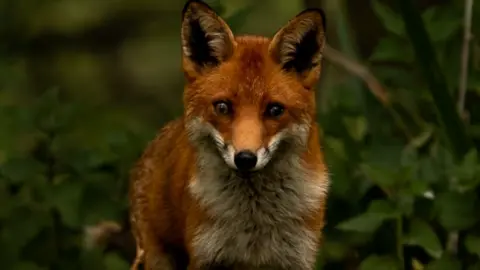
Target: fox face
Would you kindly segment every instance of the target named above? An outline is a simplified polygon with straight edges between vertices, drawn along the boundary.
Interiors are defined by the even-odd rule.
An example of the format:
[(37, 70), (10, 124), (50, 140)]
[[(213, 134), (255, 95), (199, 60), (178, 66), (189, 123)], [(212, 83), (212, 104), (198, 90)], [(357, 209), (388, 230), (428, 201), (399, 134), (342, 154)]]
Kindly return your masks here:
[(203, 151), (213, 148), (231, 169), (246, 172), (260, 170), (282, 155), (296, 153), (300, 150), (305, 150), (315, 114), (315, 93), (312, 89), (320, 77), (322, 53), (325, 42), (324, 28), (325, 24), (323, 12), (315, 9), (307, 10), (299, 14), (278, 31), (272, 39), (254, 36), (243, 36), (235, 37), (226, 23), (207, 5), (199, 1), (190, 1), (183, 10), (182, 35), (183, 69), (187, 82), (184, 93), (185, 116), (187, 128), (192, 142)]

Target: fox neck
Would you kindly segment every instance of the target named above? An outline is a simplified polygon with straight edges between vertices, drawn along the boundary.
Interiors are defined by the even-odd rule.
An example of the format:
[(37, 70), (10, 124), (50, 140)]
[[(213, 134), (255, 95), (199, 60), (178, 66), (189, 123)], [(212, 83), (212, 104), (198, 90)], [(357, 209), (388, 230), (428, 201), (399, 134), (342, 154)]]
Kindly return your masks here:
[[(243, 262), (250, 266), (258, 266), (264, 264), (271, 264), (283, 269), (308, 269), (313, 264), (316, 252), (317, 234), (304, 222), (308, 217), (319, 210), (325, 198), (328, 185), (327, 175), (321, 167), (315, 166), (323, 163), (318, 159), (319, 149), (316, 130), (310, 125), (306, 138), (294, 138), (276, 151), (273, 159), (261, 170), (246, 177), (240, 175), (228, 167), (211, 140), (202, 140), (202, 132), (189, 132), (195, 142), (197, 161), (196, 172), (189, 185), (189, 192), (198, 202), (208, 216), (207, 221), (196, 229), (193, 243), (195, 250), (194, 257), (199, 258), (199, 263), (207, 265), (213, 262)], [(241, 267), (237, 269), (244, 269), (249, 267)]]
[[(304, 159), (309, 143), (301, 143), (302, 139), (286, 141), (280, 148), (279, 148), (270, 162), (262, 170), (246, 175), (240, 174), (227, 166), (215, 147), (214, 143), (205, 142), (197, 145), (197, 168), (195, 176), (190, 185), (190, 192), (198, 199), (200, 203), (212, 217), (223, 218), (233, 218), (241, 216), (240, 212), (248, 211), (251, 215), (243, 218), (256, 220), (262, 222), (262, 215), (268, 216), (270, 222), (273, 216), (280, 221), (286, 218), (298, 218), (304, 214), (317, 208), (326, 191), (325, 181), (318, 181), (318, 179), (327, 177), (323, 173), (308, 168)], [(306, 137), (304, 141), (310, 141)]]

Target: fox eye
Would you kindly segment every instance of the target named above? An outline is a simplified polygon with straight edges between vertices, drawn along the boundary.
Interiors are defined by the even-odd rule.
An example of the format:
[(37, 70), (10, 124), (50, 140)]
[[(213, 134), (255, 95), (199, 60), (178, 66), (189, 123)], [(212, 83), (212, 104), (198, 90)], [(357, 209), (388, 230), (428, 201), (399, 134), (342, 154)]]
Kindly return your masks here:
[(272, 103), (268, 104), (266, 109), (265, 114), (270, 117), (277, 117), (281, 116), (284, 112), (284, 106), (278, 103)]
[(226, 101), (218, 101), (214, 103), (215, 110), (218, 114), (225, 115), (231, 114), (232, 109), (230, 103)]

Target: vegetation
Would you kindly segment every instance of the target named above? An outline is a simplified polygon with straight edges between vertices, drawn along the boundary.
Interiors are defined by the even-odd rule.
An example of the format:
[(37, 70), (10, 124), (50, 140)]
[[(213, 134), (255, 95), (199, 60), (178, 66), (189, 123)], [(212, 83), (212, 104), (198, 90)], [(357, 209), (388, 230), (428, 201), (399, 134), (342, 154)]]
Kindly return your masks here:
[[(480, 269), (480, 167), (478, 150), (480, 146), (480, 94), (477, 39), (471, 40), (466, 85), (466, 102), (458, 107), (462, 67), (464, 1), (444, 0), (349, 1), (343, 0), (306, 1), (294, 0), (234, 1), (218, 0), (208, 2), (226, 17), (235, 32), (270, 35), (304, 7), (321, 6), (326, 10), (329, 45), (342, 53), (326, 52), (325, 72), (318, 88), (319, 102), (318, 120), (322, 127), (322, 141), (332, 179), (323, 247), (319, 254), (318, 269), (453, 269)], [(183, 1), (126, 0), (104, 1), (85, 0), (37, 1), (4, 0), (0, 5), (0, 15), (5, 21), (0, 28), (0, 103), (0, 257), (3, 269), (27, 270), (42, 269), (127, 269), (134, 254), (134, 245), (129, 234), (127, 190), (128, 173), (133, 163), (161, 125), (181, 113), (181, 94), (183, 79), (180, 70), (179, 16)], [(475, 37), (480, 26), (480, 5), (473, 5), (472, 31)]]

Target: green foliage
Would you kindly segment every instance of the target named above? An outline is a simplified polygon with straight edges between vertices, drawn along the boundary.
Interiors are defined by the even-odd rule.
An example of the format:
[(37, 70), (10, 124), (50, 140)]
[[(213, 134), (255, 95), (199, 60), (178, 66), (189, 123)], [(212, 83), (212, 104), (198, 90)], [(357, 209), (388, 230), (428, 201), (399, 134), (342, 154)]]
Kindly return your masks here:
[[(101, 269), (128, 269), (128, 262), (117, 254), (108, 254), (100, 261), (94, 257), (81, 257), (85, 236), (83, 232), (86, 225), (93, 225), (105, 220), (121, 222), (127, 209), (126, 192), (128, 170), (141, 149), (143, 139), (126, 125), (117, 127), (107, 124), (105, 130), (93, 129), (96, 119), (80, 108), (78, 104), (68, 100), (60, 100), (58, 89), (51, 89), (30, 104), (11, 106), (1, 106), (0, 118), (5, 119), (7, 127), (3, 136), (10, 145), (2, 149), (2, 159), (0, 163), (0, 190), (2, 203), (0, 205), (0, 242), (3, 248), (1, 254), (4, 269), (93, 269), (82, 265), (96, 264)], [(97, 119), (115, 121), (101, 115), (101, 110), (96, 109), (94, 113)], [(88, 135), (101, 141), (97, 142), (82, 137)], [(86, 133), (78, 137), (78, 129)], [(91, 126), (81, 119), (89, 121)]]
[[(384, 105), (369, 98), (353, 104), (349, 99), (354, 95), (339, 84), (329, 92), (328, 109), (319, 118), (324, 133), (323, 142), (325, 153), (332, 177), (328, 206), (327, 224), (324, 248), (321, 253), (319, 265), (332, 269), (475, 269), (480, 264), (479, 247), (480, 216), (478, 212), (480, 193), (478, 149), (478, 140), (473, 147), (464, 132), (480, 120), (478, 112), (470, 114), (470, 121), (467, 125), (461, 124), (453, 105), (456, 101), (456, 87), (458, 83), (458, 65), (460, 61), (463, 6), (447, 3), (433, 5), (420, 12), (413, 9), (408, 11), (421, 19), (420, 26), (416, 23), (416, 28), (424, 27), (426, 31), (424, 37), (419, 29), (413, 29), (413, 19), (404, 16), (398, 6), (388, 6), (385, 1), (372, 1), (372, 10), (382, 24), (385, 34), (381, 35), (368, 58), (369, 67), (387, 89), (391, 103), (386, 111)], [(471, 79), (479, 77), (472, 65)], [(432, 47), (420, 43), (426, 39), (431, 41)], [(342, 119), (363, 119), (356, 122)], [(445, 82), (442, 87), (435, 87)]]
[(396, 270), (400, 269), (397, 262), (395, 257), (388, 256), (384, 256), (372, 255), (368, 257), (360, 264), (360, 270), (369, 270), (373, 269), (384, 270)]
[(462, 269), (461, 266), (461, 262), (457, 259), (454, 258), (450, 256), (445, 256), (438, 260), (433, 262), (427, 266), (426, 270), (457, 270)]
[(374, 0), (372, 4), (373, 9), (388, 31), (396, 35), (401, 36), (405, 36), (405, 30), (404, 23), (402, 19), (398, 14), (394, 12), (392, 8), (384, 4), (379, 0)]
[(480, 237), (478, 236), (472, 235), (468, 235), (465, 241), (465, 243), (467, 250), (471, 253), (476, 255), (480, 257)]
[(410, 245), (417, 245), (424, 249), (431, 256), (439, 260), (443, 252), (443, 248), (437, 235), (433, 229), (425, 220), (418, 219), (411, 220), (409, 232), (405, 236), (404, 243)]
[[(11, 66), (8, 57), (0, 58), (0, 237), (2, 269), (25, 270), (55, 269), (128, 270), (133, 255), (128, 253), (134, 246), (112, 248), (100, 240), (100, 236), (91, 231), (104, 222), (114, 222), (123, 227), (122, 232), (128, 236), (129, 232), (127, 215), (128, 211), (127, 193), (129, 172), (134, 162), (162, 123), (153, 124), (139, 115), (125, 110), (116, 104), (98, 104), (95, 100), (87, 101), (69, 94), (63, 89), (53, 87), (41, 94), (35, 93), (22, 83), (23, 73)], [(244, 22), (252, 7), (248, 5), (231, 14), (227, 19), (233, 30)], [(225, 11), (222, 1), (211, 1), (211, 5), (221, 13)]]
[[(322, 129), (322, 144), (331, 177), (326, 226), (318, 261), (318, 269), (405, 269), (480, 269), (480, 164), (478, 154), (480, 131), (480, 111), (473, 105), (480, 95), (480, 77), (472, 62), (469, 80), (469, 122), (459, 124), (452, 105), (456, 102), (461, 46), (463, 6), (453, 2), (437, 1), (416, 15), (426, 32), (416, 30), (397, 6), (388, 6), (385, 1), (374, 0), (369, 7), (381, 24), (383, 33), (376, 33), (378, 39), (363, 57), (367, 65), (389, 93), (391, 105), (379, 104), (364, 86), (354, 90), (349, 77), (331, 75), (331, 63), (325, 63), (325, 74), (333, 83), (322, 89), (328, 98), (320, 107), (318, 120)], [(147, 77), (146, 61), (139, 56), (141, 42), (127, 42), (119, 50), (106, 46), (119, 55), (135, 43), (135, 51), (117, 58), (103, 55), (103, 47), (96, 43), (87, 43), (86, 47), (101, 51), (97, 57), (109, 63), (103, 77), (95, 73), (99, 68), (74, 69), (76, 63), (58, 46), (59, 62), (66, 62), (73, 72), (80, 70), (95, 77), (80, 76), (73, 89), (80, 95), (72, 95), (63, 86), (71, 74), (55, 77), (54, 82), (40, 79), (45, 68), (61, 73), (65, 68), (51, 67), (56, 61), (44, 62), (36, 73), (26, 74), (40, 57), (35, 54), (38, 40), (29, 44), (27, 36), (41, 33), (43, 28), (51, 24), (49, 12), (63, 7), (55, 1), (39, 1), (39, 9), (26, 8), (19, 16), (8, 15), (13, 25), (0, 25), (0, 36), (12, 35), (13, 48), (28, 48), (20, 58), (29, 64), (12, 65), (5, 55), (0, 56), (0, 236), (2, 269), (60, 269), (127, 270), (132, 256), (117, 246), (113, 248), (103, 244), (92, 247), (89, 230), (104, 221), (113, 221), (122, 225), (127, 223), (127, 183), (129, 170), (157, 129), (182, 108), (172, 108), (171, 101), (180, 99), (181, 84), (167, 84), (169, 89), (159, 93), (157, 99), (135, 96), (118, 89), (124, 84), (137, 90), (126, 78), (139, 77), (147, 86), (159, 76), (169, 82), (174, 81), (169, 74), (180, 73), (177, 66), (151, 71), (152, 78)], [(139, 1), (136, 9), (127, 1), (119, 0), (115, 9), (102, 4), (95, 16), (86, 16), (86, 29), (102, 23), (117, 23), (123, 32), (132, 23), (139, 34), (152, 28), (154, 33), (165, 23), (177, 37), (179, 32), (167, 23), (155, 21), (142, 26), (129, 20), (140, 14), (139, 22), (153, 14), (176, 14), (162, 1)], [(228, 9), (224, 0), (206, 1), (222, 14), (228, 12), (227, 21), (235, 32), (251, 19), (251, 13), (260, 13), (262, 26), (270, 21), (257, 7), (273, 8), (271, 3), (261, 5), (252, 0), (240, 7)], [(350, 29), (345, 11), (339, 16), (334, 12), (328, 16), (329, 25), (341, 24)], [(34, 13), (39, 23), (16, 30), (23, 17)], [(108, 99), (101, 90), (111, 76), (115, 98)], [(82, 28), (81, 15), (73, 16), (68, 29)], [(159, 42), (170, 56), (179, 47), (168, 48), (167, 37)], [(480, 27), (478, 6), (474, 14), (474, 30)], [(11, 12), (1, 12), (15, 15), (22, 6), (11, 4)], [(116, 13), (128, 14), (127, 19), (112, 19)], [(75, 7), (76, 1), (69, 1), (72, 10), (81, 9), (83, 4)], [(351, 49), (357, 44), (344, 44), (338, 48)], [(95, 40), (98, 33), (81, 35)], [(348, 33), (339, 32), (335, 34), (344, 40)], [(99, 11), (116, 10), (101, 16)], [(173, 57), (161, 61), (173, 64)], [(99, 33), (113, 32), (107, 27)], [(360, 98), (357, 90), (367, 93)], [(91, 91), (87, 85), (99, 86)], [(460, 236), (452, 244), (452, 236)], [(98, 96), (89, 96), (98, 89)], [(129, 110), (125, 104), (135, 104)], [(343, 1), (349, 5), (355, 1)], [(361, 33), (356, 38), (364, 39)]]
[(358, 216), (352, 218), (339, 224), (338, 228), (342, 230), (353, 231), (367, 233), (371, 233), (377, 230), (383, 222), (394, 219), (398, 218), (400, 213), (392, 206), (390, 202), (383, 200), (376, 200), (372, 201), (366, 212)]

